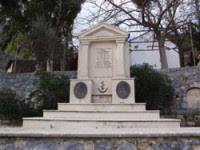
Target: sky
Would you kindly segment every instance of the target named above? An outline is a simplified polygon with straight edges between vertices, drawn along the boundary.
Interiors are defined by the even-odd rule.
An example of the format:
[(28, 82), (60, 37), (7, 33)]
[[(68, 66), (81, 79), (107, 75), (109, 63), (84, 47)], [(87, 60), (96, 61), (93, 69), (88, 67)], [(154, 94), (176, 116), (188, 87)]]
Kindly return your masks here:
[[(91, 18), (92, 11), (93, 12), (95, 12), (97, 8), (93, 5), (87, 1), (82, 5), (82, 7), (81, 11), (78, 15), (75, 21), (74, 30), (73, 32), (75, 37), (76, 36), (80, 33), (81, 33), (81, 31), (88, 29), (88, 28), (97, 24), (98, 24), (98, 21), (93, 21), (89, 23), (91, 24), (88, 24), (85, 18)], [(114, 0), (117, 5), (120, 1), (125, 1), (123, 0)], [(102, 0), (96, 0), (96, 2), (100, 4)]]
[[(95, 10), (94, 11), (94, 13), (96, 8), (94, 7), (95, 6), (86, 1), (82, 6), (82, 8), (75, 21), (74, 25), (73, 34), (75, 37), (79, 35), (79, 34), (85, 30), (86, 30), (98, 24), (98, 21), (93, 21), (89, 23), (91, 24), (88, 24), (87, 20), (84, 18), (88, 18), (91, 17), (91, 11)], [(78, 45), (78, 40), (76, 37), (74, 40), (74, 44), (77, 45)], [(118, 3), (122, 0), (115, 0), (116, 3)], [(130, 37), (133, 38), (134, 36), (134, 35), (132, 32)], [(102, 0), (97, 0), (100, 1)]]
[[(91, 27), (97, 24), (99, 22), (97, 21), (93, 21), (88, 24), (88, 23), (87, 19), (91, 18), (91, 14), (95, 12), (96, 12), (97, 8), (95, 6), (88, 2), (88, 0), (82, 5), (82, 9), (78, 15), (75, 21), (73, 33), (74, 36), (78, 36), (78, 34), (79, 34), (83, 31), (90, 28)], [(132, 32), (131, 35), (132, 39), (134, 37), (136, 37), (146, 32)], [(186, 7), (182, 8), (182, 11), (191, 11), (191, 8), (189, 7)], [(120, 3), (122, 1), (127, 1), (125, 0), (115, 0), (116, 3)], [(102, 0), (96, 0), (96, 2), (100, 4)], [(184, 0), (184, 2), (186, 2), (189, 0)], [(137, 28), (140, 30), (143, 28)], [(133, 29), (134, 31), (138, 29)], [(123, 29), (123, 26), (120, 27)], [(126, 30), (128, 31), (127, 27)], [(75, 43), (77, 43), (76, 41)], [(186, 9), (187, 8), (189, 9)]]

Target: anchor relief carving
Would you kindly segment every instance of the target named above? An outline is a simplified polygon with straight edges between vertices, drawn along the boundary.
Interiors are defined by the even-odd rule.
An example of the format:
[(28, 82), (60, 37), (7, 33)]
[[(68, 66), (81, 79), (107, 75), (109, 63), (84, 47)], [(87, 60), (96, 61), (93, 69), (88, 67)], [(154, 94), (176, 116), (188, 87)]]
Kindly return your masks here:
[(100, 89), (99, 87), (98, 90), (100, 93), (104, 93), (107, 92), (108, 88), (105, 87), (105, 84), (103, 80), (101, 83)]

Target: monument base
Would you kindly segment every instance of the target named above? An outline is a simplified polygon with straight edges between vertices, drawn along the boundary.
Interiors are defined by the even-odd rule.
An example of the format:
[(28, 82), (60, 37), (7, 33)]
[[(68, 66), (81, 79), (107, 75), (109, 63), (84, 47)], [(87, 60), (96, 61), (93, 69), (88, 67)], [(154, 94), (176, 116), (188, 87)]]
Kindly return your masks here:
[(102, 95), (98, 94), (100, 95), (97, 94), (92, 96), (92, 101), (91, 99), (92, 103), (112, 103), (112, 95), (111, 94), (107, 94), (106, 96), (106, 94)]
[(180, 120), (174, 119), (160, 119), (159, 111), (152, 110), (150, 111), (146, 111), (145, 104), (107, 104), (109, 103), (103, 104), (69, 104), (60, 103), (58, 106), (58, 110), (44, 110), (43, 117), (31, 118), (23, 118), (23, 127), (26, 128), (50, 129), (53, 128), (64, 128), (68, 129), (75, 128), (94, 128), (98, 129), (107, 128), (165, 128), (180, 128)]
[(53, 129), (49, 130), (32, 129), (10, 128), (3, 128), (3, 130), (0, 130), (0, 149), (13, 150), (56, 150), (60, 149), (73, 150), (106, 150), (156, 150), (200, 150), (200, 128), (183, 128), (156, 129), (143, 129), (104, 129)]

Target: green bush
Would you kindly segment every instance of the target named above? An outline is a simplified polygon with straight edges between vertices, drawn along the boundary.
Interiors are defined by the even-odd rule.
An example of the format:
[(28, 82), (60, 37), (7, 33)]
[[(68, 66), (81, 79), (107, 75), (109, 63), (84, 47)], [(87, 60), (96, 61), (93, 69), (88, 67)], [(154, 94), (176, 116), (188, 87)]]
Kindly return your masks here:
[(62, 102), (69, 102), (69, 78), (65, 76), (61, 75), (56, 75), (49, 73), (38, 73), (39, 79), (38, 84), (37, 82), (38, 87), (38, 91), (36, 96), (36, 100), (38, 101), (42, 101), (42, 105), (41, 109), (57, 109), (57, 103)]
[(13, 91), (9, 89), (5, 89), (0, 91), (0, 114), (2, 118), (0, 119), (16, 120), (20, 120), (24, 117), (40, 116), (38, 115), (41, 115), (37, 111), (30, 108), (28, 104), (27, 104), (23, 101), (17, 98), (16, 93)]
[(9, 90), (1, 90), (0, 93), (0, 112), (1, 116), (2, 116), (10, 120), (16, 120), (21, 118), (21, 112), (20, 103), (18, 99), (17, 100), (16, 95), (13, 91)]
[(161, 73), (153, 69), (150, 65), (146, 64), (142, 64), (144, 65), (136, 65), (132, 66), (130, 70), (131, 74), (131, 77), (135, 77), (135, 82), (136, 98), (136, 102), (143, 102), (147, 103), (147, 109), (153, 110), (154, 109), (159, 109), (165, 112), (168, 110), (169, 110), (170, 106), (172, 103), (172, 99), (174, 92), (173, 88), (170, 85), (170, 81), (168, 76)]

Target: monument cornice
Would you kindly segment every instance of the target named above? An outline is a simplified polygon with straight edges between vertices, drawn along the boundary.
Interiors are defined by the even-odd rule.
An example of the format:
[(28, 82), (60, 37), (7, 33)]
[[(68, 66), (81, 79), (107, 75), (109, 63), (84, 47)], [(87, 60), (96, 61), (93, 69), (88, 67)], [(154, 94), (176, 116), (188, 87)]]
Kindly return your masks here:
[(79, 41), (82, 43), (80, 44), (84, 45), (88, 45), (92, 42), (89, 40), (84, 39)]
[(125, 40), (127, 39), (116, 39), (116, 43), (123, 43), (121, 44), (125, 43)]
[(127, 36), (124, 36), (120, 35), (118, 36), (112, 36), (109, 37), (107, 36), (108, 37), (104, 36), (95, 37), (97, 36), (93, 37), (95, 36), (81, 37), (80, 40), (81, 42), (85, 40), (92, 41), (103, 41), (101, 40), (105, 41), (109, 41), (124, 40), (124, 42), (127, 38)]
[(83, 31), (82, 33), (78, 35), (79, 37), (80, 38), (85, 37), (92, 34), (93, 33), (98, 30), (100, 30), (104, 28), (105, 28), (116, 34), (123, 35), (124, 36), (128, 36), (129, 34), (130, 33), (124, 30), (122, 30), (118, 28), (113, 27), (113, 26), (106, 23), (100, 23), (100, 24), (95, 26), (92, 28), (88, 30)]

